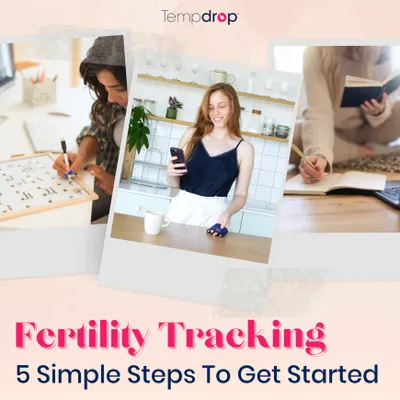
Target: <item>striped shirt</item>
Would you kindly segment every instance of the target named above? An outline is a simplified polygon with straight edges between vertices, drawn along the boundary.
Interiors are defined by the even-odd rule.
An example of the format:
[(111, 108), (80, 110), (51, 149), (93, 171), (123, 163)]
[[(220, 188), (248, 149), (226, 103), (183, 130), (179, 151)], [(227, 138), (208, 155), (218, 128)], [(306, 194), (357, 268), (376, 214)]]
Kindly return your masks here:
[(92, 122), (90, 126), (84, 127), (77, 138), (78, 147), (85, 137), (92, 137), (96, 139), (100, 147), (100, 151), (97, 155), (96, 163), (104, 168), (105, 171), (115, 176), (116, 172), (120, 148), (118, 146), (115, 142), (113, 133), (116, 124), (120, 119), (125, 117), (125, 109), (118, 105), (113, 105), (113, 115), (110, 123), (107, 128), (101, 128)]

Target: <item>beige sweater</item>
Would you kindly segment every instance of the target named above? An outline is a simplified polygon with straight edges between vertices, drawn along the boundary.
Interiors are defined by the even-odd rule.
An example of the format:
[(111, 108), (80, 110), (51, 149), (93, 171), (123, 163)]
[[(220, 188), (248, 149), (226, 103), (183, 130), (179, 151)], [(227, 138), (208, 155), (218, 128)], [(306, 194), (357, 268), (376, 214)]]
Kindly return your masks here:
[[(362, 144), (362, 134), (356, 133), (357, 129), (367, 123), (374, 127), (381, 125), (391, 114), (394, 99), (391, 94), (388, 99), (385, 111), (380, 116), (373, 116), (368, 113), (364, 114), (361, 108), (346, 108), (334, 107), (329, 91), (327, 83), (322, 73), (320, 55), (317, 47), (308, 47), (304, 53), (303, 76), (303, 83), (306, 96), (306, 107), (303, 113), (304, 120), (302, 130), (302, 136), (303, 150), (306, 155), (319, 154), (325, 156), (331, 167), (334, 160), (335, 162), (358, 157), (357, 144)], [(374, 66), (372, 79), (383, 81), (391, 71), (390, 61)], [(344, 58), (342, 75), (360, 76), (360, 68), (358, 63)]]

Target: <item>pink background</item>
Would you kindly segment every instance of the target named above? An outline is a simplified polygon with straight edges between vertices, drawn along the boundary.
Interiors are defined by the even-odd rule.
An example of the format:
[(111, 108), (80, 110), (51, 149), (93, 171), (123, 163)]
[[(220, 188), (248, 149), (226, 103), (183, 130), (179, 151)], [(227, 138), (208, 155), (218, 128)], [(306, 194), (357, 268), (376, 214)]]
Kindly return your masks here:
[[(312, 359), (301, 351), (207, 350), (202, 347), (192, 351), (184, 349), (168, 350), (161, 334), (156, 329), (158, 320), (178, 320), (197, 327), (235, 327), (239, 320), (216, 318), (212, 307), (98, 287), (95, 275), (88, 275), (0, 282), (0, 396), (6, 399), (68, 399), (72, 398), (107, 399), (114, 395), (139, 396), (180, 399), (225, 396), (236, 398), (253, 395), (285, 398), (332, 399), (360, 396), (364, 399), (393, 398), (399, 393), (398, 330), (400, 326), (399, 283), (332, 283), (327, 286), (308, 311), (311, 317), (303, 317), (304, 305), (299, 304), (299, 316), (295, 318), (276, 315), (285, 325), (309, 328), (319, 320), (327, 325), (328, 353), (321, 358)], [(183, 31), (162, 24), (162, 8), (178, 11), (205, 11), (209, 9), (239, 13), (239, 20), (229, 28), (223, 24), (187, 26), (183, 32), (193, 51), (203, 57), (223, 58), (232, 62), (246, 61), (259, 65), (267, 65), (268, 41), (280, 39), (397, 39), (399, 30), (397, 1), (388, 2), (340, 0), (328, 3), (319, 0), (266, 2), (252, 1), (133, 1), (71, 0), (67, 2), (35, 0), (6, 2), (7, 16), (0, 25), (0, 36), (34, 35), (43, 28), (49, 31), (51, 24), (57, 30), (56, 25), (74, 27), (80, 30), (92, 28), (122, 29), (175, 34)], [(81, 368), (95, 368), (101, 364), (124, 371), (128, 365), (136, 363), (156, 368), (194, 368), (199, 375), (201, 363), (206, 363), (233, 370), (244, 364), (252, 364), (261, 368), (269, 368), (276, 364), (283, 369), (291, 363), (329, 368), (343, 364), (348, 367), (368, 368), (375, 363), (380, 363), (380, 384), (376, 386), (348, 385), (243, 385), (234, 380), (226, 385), (182, 384), (167, 393), (165, 385), (132, 385), (125, 380), (115, 385), (94, 385), (86, 392), (78, 385), (21, 385), (16, 382), (16, 365), (20, 363), (35, 366), (54, 362), (60, 367)], [(54, 328), (71, 326), (77, 327), (91, 319), (112, 318), (152, 331), (149, 342), (138, 360), (131, 358), (125, 350), (108, 351), (78, 350), (44, 350), (33, 347), (23, 350), (14, 350), (14, 324), (18, 321), (34, 321), (41, 325)], [(292, 301), (296, 302), (296, 291), (287, 283), (279, 286), (277, 292), (285, 290), (293, 293)], [(270, 320), (259, 318), (260, 326), (270, 326)]]

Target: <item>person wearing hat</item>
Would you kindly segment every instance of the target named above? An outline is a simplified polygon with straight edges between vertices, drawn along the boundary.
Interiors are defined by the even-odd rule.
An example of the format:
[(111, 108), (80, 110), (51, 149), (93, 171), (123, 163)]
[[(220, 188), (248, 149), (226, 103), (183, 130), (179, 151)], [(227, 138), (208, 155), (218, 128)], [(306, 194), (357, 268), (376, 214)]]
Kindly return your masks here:
[[(62, 156), (58, 157), (53, 166), (62, 177), (75, 176), (81, 169), (87, 169), (96, 179), (96, 185), (95, 190), (100, 198), (93, 203), (92, 216), (93, 221), (108, 215), (109, 211), (116, 172), (125, 114), (128, 101), (127, 83), (123, 35), (119, 36), (110, 36), (97, 38), (80, 65), (80, 74), (85, 84), (95, 94), (95, 100), (92, 106), (90, 115), (91, 125), (83, 128), (77, 139), (78, 149), (76, 153), (67, 153), (71, 165), (68, 169)], [(86, 163), (96, 156), (96, 165)]]

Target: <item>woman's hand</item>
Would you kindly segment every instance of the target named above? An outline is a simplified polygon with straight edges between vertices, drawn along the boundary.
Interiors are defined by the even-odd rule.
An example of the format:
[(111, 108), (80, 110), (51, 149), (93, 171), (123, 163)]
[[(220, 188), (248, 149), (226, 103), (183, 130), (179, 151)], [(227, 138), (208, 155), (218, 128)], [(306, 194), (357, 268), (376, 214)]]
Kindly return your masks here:
[(310, 184), (318, 182), (328, 175), (325, 171), (327, 164), (327, 160), (321, 156), (314, 155), (306, 157), (314, 166), (314, 168), (310, 167), (302, 158), (299, 168), (301, 175), (305, 184)]
[(167, 168), (167, 174), (172, 177), (180, 177), (186, 174), (187, 173), (187, 169), (186, 168), (181, 170), (176, 168), (185, 167), (186, 167), (186, 165), (181, 163), (182, 164), (173, 164), (173, 161), (177, 159), (177, 157), (175, 156), (170, 158)]
[(387, 99), (387, 93), (383, 93), (382, 99), (380, 103), (375, 99), (371, 99), (370, 101), (366, 101), (361, 105), (361, 109), (365, 112), (370, 114), (373, 116), (377, 116), (381, 114), (385, 111)]
[(229, 226), (232, 215), (227, 211), (224, 211), (219, 217), (217, 222), (221, 225), (221, 229), (228, 228)]
[(66, 178), (70, 175), (75, 175), (84, 167), (85, 163), (85, 159), (83, 156), (72, 153), (67, 153), (69, 161), (70, 167), (67, 166), (64, 161), (64, 156), (60, 155), (55, 161), (53, 165), (53, 169), (57, 170), (58, 175)]
[(109, 173), (105, 171), (103, 167), (96, 165), (90, 164), (92, 165), (88, 165), (88, 170), (97, 180), (96, 186), (103, 190), (104, 192), (110, 196), (112, 196), (115, 179), (115, 177)]
[[(227, 211), (226, 211), (221, 214), (220, 215), (217, 222), (220, 226), (221, 230), (225, 228), (228, 228), (229, 226), (232, 215)], [(220, 235), (216, 232), (212, 230), (210, 230), (209, 233), (210, 233), (214, 236), (218, 236)]]

